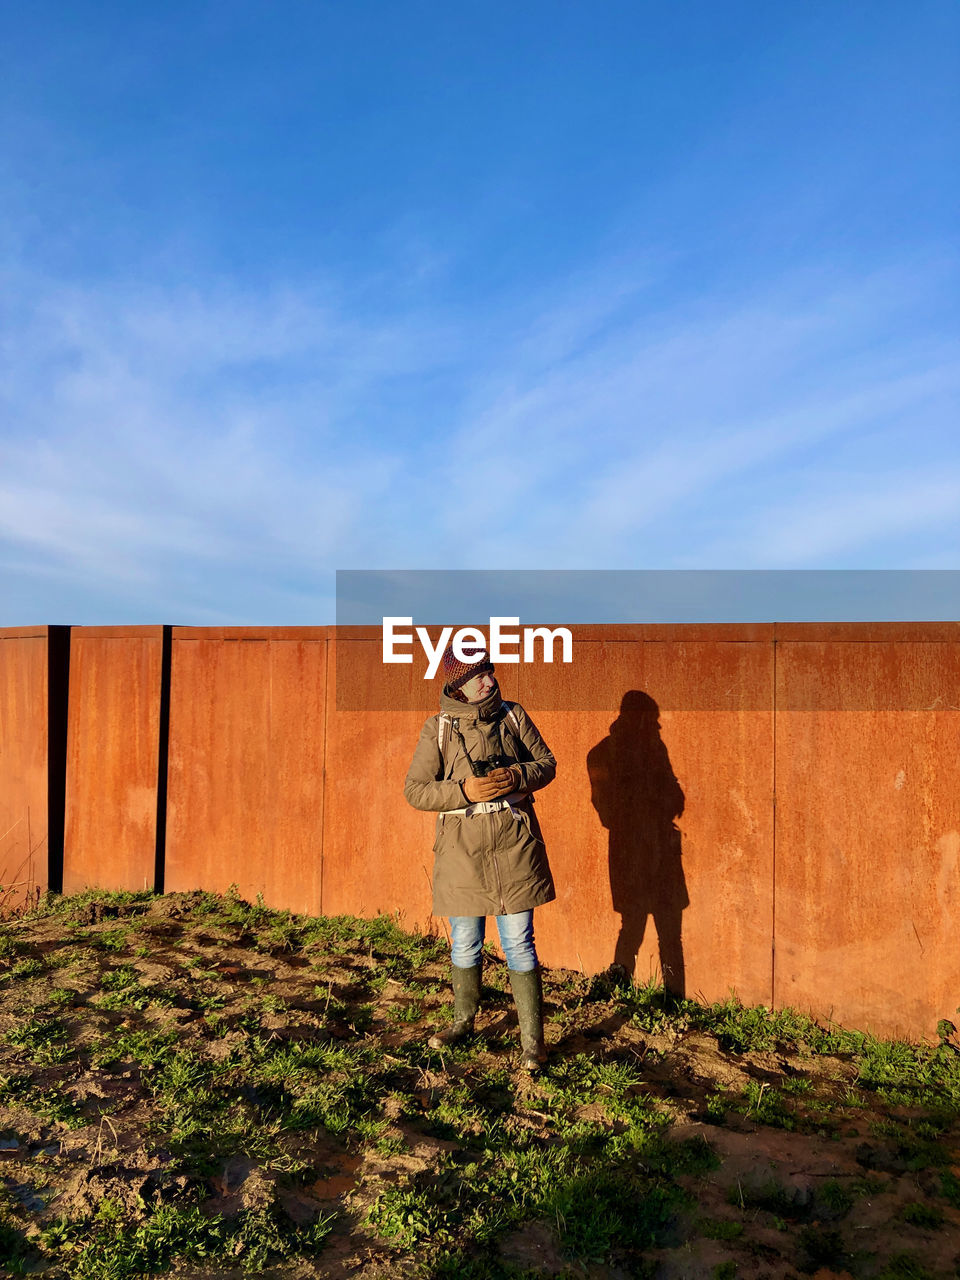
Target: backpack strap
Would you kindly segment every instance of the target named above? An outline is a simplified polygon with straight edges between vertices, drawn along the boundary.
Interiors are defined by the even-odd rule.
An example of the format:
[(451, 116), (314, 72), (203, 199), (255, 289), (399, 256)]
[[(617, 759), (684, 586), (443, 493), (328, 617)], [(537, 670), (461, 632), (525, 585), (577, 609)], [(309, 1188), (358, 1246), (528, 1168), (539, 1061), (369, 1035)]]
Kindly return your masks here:
[[(515, 704), (502, 702), (503, 720), (514, 734), (516, 738), (519, 758), (517, 763), (523, 763), (533, 759), (529, 751), (522, 739), (518, 717), (515, 710)], [(521, 798), (532, 805), (536, 801), (533, 793), (525, 793)]]
[(444, 775), (446, 779), (447, 765), (445, 750), (450, 738), (454, 724), (459, 725), (459, 721), (455, 721), (448, 713), (440, 713), (438, 717), (437, 736), (437, 744), (444, 770)]
[(520, 731), (519, 722), (513, 707), (513, 705), (504, 701), (501, 703), (504, 713), (504, 718), (512, 729), (518, 739), (522, 741)]
[[(459, 719), (455, 719), (445, 712), (441, 712), (438, 716), (437, 735), (437, 744), (446, 776), (447, 764), (445, 751), (453, 729), (459, 727)], [(518, 718), (512, 705), (506, 702), (502, 702), (501, 707), (505, 721), (513, 732), (522, 748), (522, 741)]]

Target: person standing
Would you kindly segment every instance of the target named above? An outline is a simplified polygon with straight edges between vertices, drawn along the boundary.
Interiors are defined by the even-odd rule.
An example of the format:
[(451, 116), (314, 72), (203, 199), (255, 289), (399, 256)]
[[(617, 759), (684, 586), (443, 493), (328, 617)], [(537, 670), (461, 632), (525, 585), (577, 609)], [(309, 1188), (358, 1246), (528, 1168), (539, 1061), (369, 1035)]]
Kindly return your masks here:
[(533, 807), (533, 793), (554, 780), (557, 762), (531, 719), (520, 705), (503, 701), (488, 653), (484, 650), (462, 663), (448, 646), (442, 658), (443, 685), (439, 712), (424, 723), (405, 782), (404, 797), (416, 809), (437, 812), (433, 880), (433, 914), (450, 918), (453, 1025), (432, 1035), (428, 1043), (435, 1049), (460, 1042), (472, 1033), (480, 999), (483, 943), (487, 916), (495, 915), (519, 1021), (523, 1067), (534, 1072), (547, 1058), (543, 1034), (542, 979), (534, 940), (533, 909), (555, 899), (556, 892), (539, 823)]

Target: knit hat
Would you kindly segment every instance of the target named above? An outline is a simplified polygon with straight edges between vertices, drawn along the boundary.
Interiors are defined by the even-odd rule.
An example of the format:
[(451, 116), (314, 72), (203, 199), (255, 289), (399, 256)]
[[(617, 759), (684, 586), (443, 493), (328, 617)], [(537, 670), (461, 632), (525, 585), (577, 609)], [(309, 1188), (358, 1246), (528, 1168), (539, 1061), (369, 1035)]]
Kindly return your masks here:
[(470, 662), (463, 662), (455, 656), (452, 646), (448, 646), (442, 655), (442, 667), (445, 686), (450, 694), (454, 694), (470, 679), (485, 672), (492, 672), (494, 667), (485, 648), (477, 651)]

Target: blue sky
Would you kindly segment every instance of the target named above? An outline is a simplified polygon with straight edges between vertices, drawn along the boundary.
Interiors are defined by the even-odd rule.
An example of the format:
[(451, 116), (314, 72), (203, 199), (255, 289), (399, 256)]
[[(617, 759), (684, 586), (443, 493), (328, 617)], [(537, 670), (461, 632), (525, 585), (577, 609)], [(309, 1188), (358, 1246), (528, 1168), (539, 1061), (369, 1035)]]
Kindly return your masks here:
[(7, 8), (0, 80), (0, 623), (331, 623), (335, 568), (953, 569), (960, 566), (960, 448), (957, 443), (960, 10), (951, 3), (550, 3), (51, 3)]

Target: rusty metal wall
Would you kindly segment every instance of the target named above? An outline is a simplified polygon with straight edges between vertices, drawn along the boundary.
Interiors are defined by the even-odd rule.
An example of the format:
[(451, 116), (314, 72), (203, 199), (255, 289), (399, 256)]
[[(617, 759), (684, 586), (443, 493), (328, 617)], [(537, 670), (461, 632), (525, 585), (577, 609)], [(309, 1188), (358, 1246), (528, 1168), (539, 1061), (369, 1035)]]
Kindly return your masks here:
[[(618, 627), (615, 639), (577, 639), (575, 665), (566, 670), (548, 667), (523, 668), (522, 700), (559, 759), (557, 780), (537, 801), (558, 889), (558, 900), (538, 913), (538, 941), (545, 962), (596, 972), (617, 961), (640, 979), (665, 976), (676, 992), (711, 1000), (736, 990), (745, 1001), (771, 1000), (772, 863), (772, 629), (718, 627), (681, 630), (682, 640), (666, 628)], [(588, 710), (537, 711), (557, 699), (555, 684), (562, 679), (582, 684)], [(596, 711), (601, 688), (606, 688), (609, 711)]]
[(777, 647), (775, 1001), (886, 1036), (930, 1036), (939, 1018), (956, 1019), (960, 996), (960, 789), (956, 772), (960, 751), (960, 638), (953, 624), (900, 627), (890, 624), (871, 639), (838, 627), (787, 628)]
[(234, 882), (241, 896), (254, 900), (259, 893), (267, 905), (313, 914), (320, 910), (323, 797), (327, 628), (173, 628), (172, 645), (166, 848), (164, 887), (168, 891), (202, 888), (223, 892)]
[(156, 852), (161, 687), (162, 626), (126, 627), (78, 627), (72, 628), (68, 722), (63, 890), (69, 894), (89, 887), (135, 890), (154, 887)]
[[(960, 788), (955, 781), (960, 732), (960, 624), (781, 624), (774, 626), (578, 627), (573, 667), (500, 667), (504, 693), (523, 702), (558, 757), (558, 779), (537, 800), (560, 897), (537, 913), (538, 944), (545, 963), (596, 972), (616, 959), (642, 978), (666, 970), (672, 986), (692, 996), (785, 1004), (882, 1034), (924, 1036), (960, 1005)], [(234, 882), (243, 896), (299, 912), (397, 913), (403, 925), (445, 931), (429, 912), (434, 818), (406, 806), (401, 788), (420, 726), (435, 709), (436, 687), (381, 663), (378, 628), (173, 628), (164, 888), (224, 890)], [(95, 883), (141, 887), (149, 872), (156, 809), (158, 628), (74, 629), (72, 651), (65, 888)], [(34, 882), (44, 861), (47, 811), (46, 628), (0, 632), (0, 864), (11, 877), (31, 844)], [(337, 687), (345, 680), (353, 707), (366, 686), (372, 701), (416, 710), (338, 710)]]
[(0, 913), (16, 909), (25, 902), (35, 900), (37, 889), (46, 890), (48, 877), (48, 627), (0, 629), (0, 887)]

